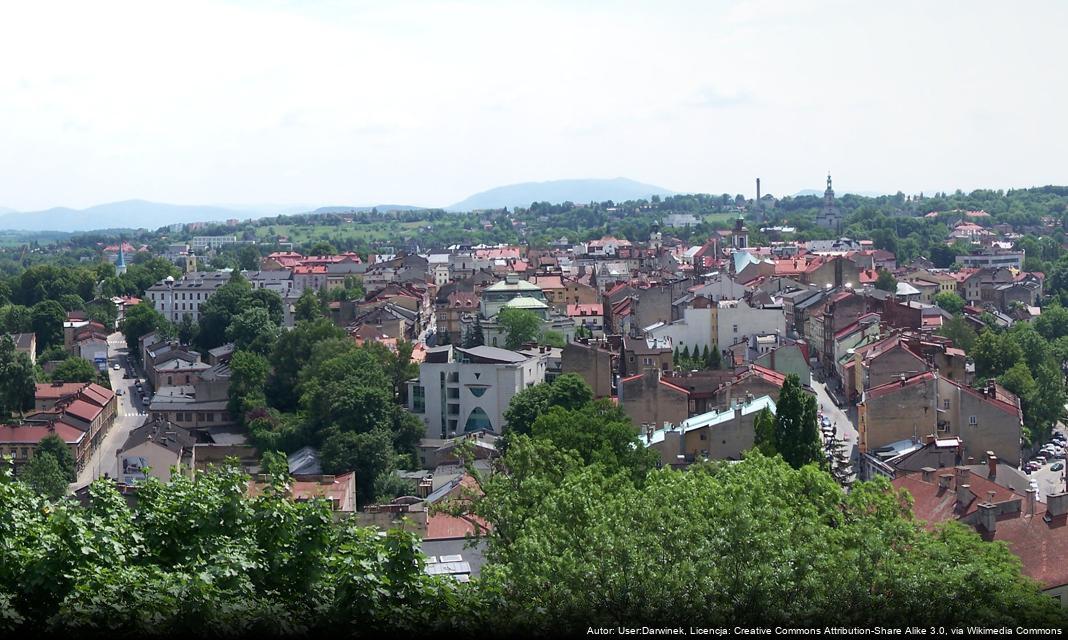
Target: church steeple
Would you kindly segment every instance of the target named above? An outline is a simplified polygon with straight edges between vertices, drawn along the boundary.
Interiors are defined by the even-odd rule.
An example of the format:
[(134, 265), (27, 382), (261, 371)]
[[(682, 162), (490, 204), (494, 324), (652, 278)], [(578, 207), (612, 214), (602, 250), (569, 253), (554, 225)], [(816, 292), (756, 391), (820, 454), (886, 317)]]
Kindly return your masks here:
[(825, 197), (833, 200), (834, 192), (832, 186), (832, 180), (830, 171), (828, 171), (827, 178), (827, 187), (825, 193)]
[(127, 269), (123, 248), (124, 240), (120, 237), (118, 253), (115, 265), (117, 275), (122, 275), (126, 273)]

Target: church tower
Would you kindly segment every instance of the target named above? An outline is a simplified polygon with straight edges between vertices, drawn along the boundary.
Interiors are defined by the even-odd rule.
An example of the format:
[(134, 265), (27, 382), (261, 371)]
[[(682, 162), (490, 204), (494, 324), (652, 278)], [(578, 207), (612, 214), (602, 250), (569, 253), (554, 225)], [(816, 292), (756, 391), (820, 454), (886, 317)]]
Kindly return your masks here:
[(824, 201), (822, 209), (817, 216), (816, 221), (817, 225), (824, 228), (832, 230), (837, 234), (841, 232), (842, 216), (840, 211), (836, 205), (834, 193), (832, 186), (832, 180), (830, 172), (828, 172), (827, 179), (827, 187), (824, 193)]
[(117, 258), (115, 263), (116, 275), (122, 275), (126, 273), (127, 267), (125, 260), (123, 248), (124, 240), (120, 238)]

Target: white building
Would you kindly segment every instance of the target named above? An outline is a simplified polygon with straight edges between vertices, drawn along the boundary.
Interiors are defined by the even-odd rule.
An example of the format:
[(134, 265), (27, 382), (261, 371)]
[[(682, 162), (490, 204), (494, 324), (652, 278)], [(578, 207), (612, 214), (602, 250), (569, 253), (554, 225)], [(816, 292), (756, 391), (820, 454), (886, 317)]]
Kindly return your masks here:
[(201, 254), (209, 249), (214, 250), (222, 247), (228, 244), (233, 244), (237, 242), (236, 236), (197, 236), (193, 238), (190, 244), (190, 249), (197, 254)]
[(151, 301), (152, 305), (170, 321), (176, 323), (180, 322), (185, 315), (189, 315), (194, 322), (199, 320), (200, 308), (218, 288), (229, 282), (232, 273), (226, 272), (195, 272), (184, 275), (181, 279), (177, 280), (170, 276), (146, 290), (146, 298)]
[(425, 360), (420, 365), (419, 379), (408, 381), (409, 410), (422, 418), (427, 428), (427, 436), (445, 438), (464, 433), (488, 430), (495, 433), (503, 433), (504, 415), (513, 396), (523, 389), (544, 382), (549, 354), (541, 352), (525, 354), (493, 347), (481, 346), (466, 349), (447, 345), (428, 349)]
[(765, 309), (752, 307), (741, 300), (723, 300), (711, 302), (704, 298), (697, 298), (694, 305), (683, 310), (683, 318), (669, 324), (659, 323), (645, 329), (648, 334), (659, 339), (667, 338), (676, 347), (702, 350), (706, 347), (724, 349), (754, 335), (785, 334), (785, 317), (781, 308)]

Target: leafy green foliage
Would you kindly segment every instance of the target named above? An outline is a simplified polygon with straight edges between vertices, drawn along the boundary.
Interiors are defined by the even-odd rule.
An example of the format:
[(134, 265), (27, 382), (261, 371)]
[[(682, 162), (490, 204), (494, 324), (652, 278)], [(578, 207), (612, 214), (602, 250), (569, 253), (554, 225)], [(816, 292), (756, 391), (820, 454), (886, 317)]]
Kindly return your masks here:
[(53, 500), (61, 498), (66, 494), (70, 481), (55, 456), (50, 453), (35, 453), (20, 474), (20, 479), (40, 495)]
[(32, 329), (36, 334), (36, 341), (38, 352), (42, 351), (49, 346), (63, 343), (63, 325), (66, 319), (66, 312), (61, 304), (53, 300), (44, 300), (34, 305), (30, 312)]
[(139, 344), (140, 338), (155, 331), (165, 334), (171, 334), (175, 331), (172, 324), (148, 302), (142, 302), (126, 310), (119, 330), (124, 334), (128, 349), (128, 353), (132, 354), (136, 357), (140, 357)]
[(552, 383), (538, 384), (522, 390), (513, 396), (508, 408), (504, 414), (507, 434), (522, 434), (529, 435), (537, 418), (548, 411), (550, 407), (557, 406), (569, 410), (581, 409), (593, 400), (593, 391), (580, 375), (572, 373), (559, 375)]
[(177, 475), (167, 485), (153, 478), (140, 485), (136, 507), (131, 509), (107, 479), (91, 484), (89, 506), (84, 509), (72, 502), (47, 503), (24, 484), (11, 481), (9, 471), (0, 481), (0, 532), (5, 543), (0, 548), (0, 631), (152, 635), (325, 635), (344, 629), (419, 631), (440, 627), (462, 628), (473, 620), (474, 593), (449, 580), (426, 576), (413, 534), (395, 530), (382, 537), (349, 521), (334, 522), (326, 500), (294, 501), (286, 497), (286, 476), (276, 476), (257, 498), (246, 498), (248, 477), (233, 467), (225, 467), (190, 479)]
[(69, 447), (62, 439), (55, 435), (48, 435), (41, 439), (34, 452), (34, 456), (46, 455), (51, 456), (56, 460), (67, 482), (72, 484), (76, 479), (76, 464), (74, 456)]
[(821, 463), (823, 459), (819, 434), (816, 397), (804, 391), (796, 374), (789, 374), (784, 382), (776, 408), (775, 422), (771, 444), (772, 450), (780, 454), (786, 462), (796, 469), (812, 463)]
[(963, 308), (965, 301), (956, 293), (947, 291), (943, 291), (935, 295), (933, 299), (934, 304), (951, 314), (959, 314)]
[(878, 275), (874, 286), (877, 289), (893, 293), (897, 291), (897, 281), (890, 271), (883, 269), (878, 272)]
[(497, 475), (480, 479), (484, 497), (473, 502), (472, 510), (491, 524), (489, 559), (479, 586), (501, 594), (493, 619), (503, 628), (543, 633), (592, 626), (636, 625), (773, 626), (869, 625), (909, 620), (910, 624), (1061, 625), (1065, 616), (1055, 601), (1040, 593), (1036, 584), (1020, 576), (1018, 562), (1003, 545), (989, 543), (954, 522), (930, 532), (910, 517), (908, 496), (894, 491), (885, 480), (858, 484), (846, 495), (829, 475), (811, 466), (796, 470), (781, 461), (754, 453), (740, 464), (707, 466), (683, 472), (666, 469), (652, 472), (640, 487), (597, 466), (585, 466), (547, 442), (521, 437), (513, 443)]
[(56, 366), (51, 375), (52, 381), (73, 382), (91, 382), (96, 380), (98, 373), (97, 369), (88, 361), (80, 357), (73, 357), (66, 359)]
[(16, 413), (20, 413), (33, 407), (36, 381), (36, 371), (27, 354), (17, 352), (13, 340), (9, 335), (0, 336), (0, 416), (6, 416)]
[(537, 341), (541, 335), (543, 322), (535, 313), (530, 310), (505, 307), (497, 314), (497, 320), (506, 333), (505, 348), (514, 350), (519, 348), (525, 343)]

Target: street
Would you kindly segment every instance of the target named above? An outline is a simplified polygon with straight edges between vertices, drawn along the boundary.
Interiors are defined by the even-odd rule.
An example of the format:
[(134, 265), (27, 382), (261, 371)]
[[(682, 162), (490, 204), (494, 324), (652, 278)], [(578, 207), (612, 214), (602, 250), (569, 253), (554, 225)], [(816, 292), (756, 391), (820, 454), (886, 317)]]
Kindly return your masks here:
[[(1045, 502), (1047, 496), (1052, 493), (1060, 492), (1065, 490), (1065, 468), (1058, 471), (1054, 471), (1050, 468), (1057, 463), (1065, 464), (1066, 460), (1054, 458), (1050, 460), (1038, 470), (1032, 473), (1026, 475), (1031, 479), (1037, 481), (1038, 496), (1039, 500)], [(1066, 432), (1062, 424), (1058, 423), (1054, 430), (1062, 433)]]
[[(116, 417), (102, 444), (90, 457), (86, 464), (79, 473), (77, 481), (72, 485), (72, 489), (84, 486), (97, 478), (106, 474), (114, 478), (117, 474), (116, 452), (125, 442), (131, 431), (145, 422), (146, 416), (142, 413), (140, 397), (134, 388), (135, 378), (124, 378), (127, 365), (127, 348), (124, 337), (119, 331), (108, 336), (108, 373), (113, 391), (122, 390), (122, 395), (118, 396), (118, 403)], [(112, 368), (117, 362), (120, 366), (119, 371)]]

